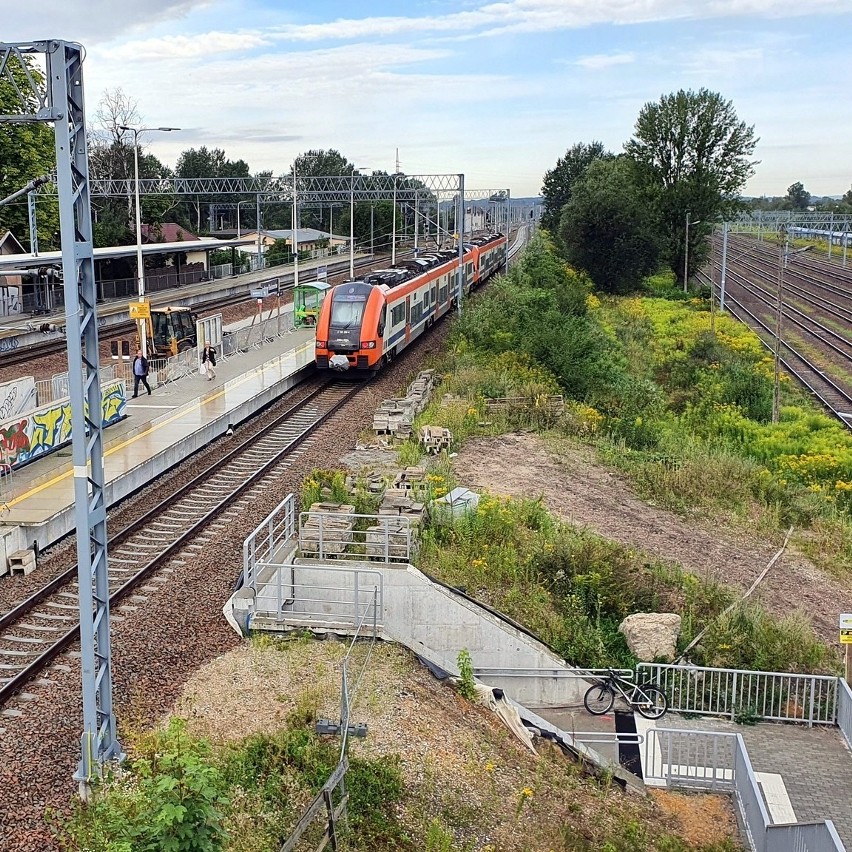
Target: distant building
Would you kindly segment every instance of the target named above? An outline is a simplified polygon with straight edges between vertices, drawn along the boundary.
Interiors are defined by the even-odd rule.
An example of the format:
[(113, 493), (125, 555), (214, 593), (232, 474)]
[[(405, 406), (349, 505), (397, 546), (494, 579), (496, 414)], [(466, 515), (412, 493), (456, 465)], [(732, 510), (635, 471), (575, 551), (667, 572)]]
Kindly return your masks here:
[[(300, 252), (309, 252), (320, 256), (325, 252), (336, 254), (348, 249), (350, 238), (311, 228), (299, 228), (297, 232), (298, 248)], [(284, 240), (292, 251), (293, 235), (293, 229), (276, 229), (274, 230), (261, 230), (260, 234), (261, 244), (261, 251), (264, 252), (278, 240)], [(242, 238), (251, 239), (252, 243), (240, 247), (239, 251), (256, 256), (257, 250), (258, 230), (242, 232)]]
[[(9, 316), (22, 314), (22, 275), (0, 275), (0, 316)], [(0, 255), (6, 256), (20, 254), (24, 254), (25, 250), (11, 232), (7, 231), (0, 239)]]
[(153, 225), (142, 224), (142, 244), (169, 243), (188, 243), (184, 252), (186, 256), (186, 264), (202, 264), (206, 269), (207, 259), (207, 252), (203, 250), (193, 251), (191, 243), (200, 241), (200, 237), (176, 223), (162, 223)]

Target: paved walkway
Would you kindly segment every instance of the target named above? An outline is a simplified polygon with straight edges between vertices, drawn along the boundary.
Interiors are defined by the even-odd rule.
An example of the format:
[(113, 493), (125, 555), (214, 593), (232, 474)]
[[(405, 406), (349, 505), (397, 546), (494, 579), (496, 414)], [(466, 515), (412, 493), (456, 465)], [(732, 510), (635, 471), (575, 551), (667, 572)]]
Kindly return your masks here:
[(776, 773), (781, 776), (797, 822), (809, 822), (830, 819), (847, 849), (852, 849), (852, 755), (839, 729), (835, 727), (816, 726), (812, 728), (791, 724), (762, 722), (754, 726), (745, 726), (717, 718), (684, 719), (676, 714), (669, 713), (658, 723), (657, 727), (739, 733), (743, 738), (755, 773)]
[[(675, 713), (669, 713), (656, 723), (656, 727), (741, 734), (766, 799), (771, 801), (769, 808), (775, 822), (819, 822), (830, 819), (847, 849), (852, 850), (852, 754), (838, 727), (818, 726), (811, 728), (801, 725), (763, 722), (753, 726), (738, 725), (728, 720), (706, 716), (686, 719)], [(605, 759), (618, 763), (618, 749), (612, 736), (615, 732), (614, 714), (596, 717), (579, 707), (536, 710), (544, 718), (592, 748)]]

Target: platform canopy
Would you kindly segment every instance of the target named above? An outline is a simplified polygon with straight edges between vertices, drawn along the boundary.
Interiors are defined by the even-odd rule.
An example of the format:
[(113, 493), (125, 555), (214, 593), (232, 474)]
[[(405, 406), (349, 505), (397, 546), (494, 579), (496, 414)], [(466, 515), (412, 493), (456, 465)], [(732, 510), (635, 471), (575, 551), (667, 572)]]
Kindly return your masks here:
[[(143, 255), (216, 250), (254, 243), (256, 239), (242, 237), (226, 240), (210, 238), (187, 241), (152, 243), (146, 243), (141, 246)], [(47, 251), (35, 255), (31, 253), (13, 254), (0, 256), (0, 275), (22, 274), (24, 270), (47, 266), (62, 266), (62, 251)], [(136, 256), (137, 248), (135, 244), (121, 246), (93, 248), (94, 261)]]

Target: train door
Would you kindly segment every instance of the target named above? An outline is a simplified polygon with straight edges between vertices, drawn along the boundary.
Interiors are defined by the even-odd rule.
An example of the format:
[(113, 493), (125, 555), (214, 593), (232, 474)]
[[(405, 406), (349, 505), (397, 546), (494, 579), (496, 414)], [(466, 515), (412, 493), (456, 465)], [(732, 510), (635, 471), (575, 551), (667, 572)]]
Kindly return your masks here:
[(410, 341), (411, 337), (411, 297), (407, 295), (405, 304), (406, 306), (406, 315), (405, 336), (406, 344)]

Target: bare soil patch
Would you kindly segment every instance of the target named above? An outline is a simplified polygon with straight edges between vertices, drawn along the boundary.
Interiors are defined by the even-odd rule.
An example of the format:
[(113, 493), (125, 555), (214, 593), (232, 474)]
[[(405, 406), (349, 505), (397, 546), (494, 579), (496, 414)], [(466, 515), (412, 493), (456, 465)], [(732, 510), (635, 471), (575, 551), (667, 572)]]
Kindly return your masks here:
[[(454, 469), (461, 484), (498, 495), (542, 499), (548, 509), (563, 520), (640, 551), (656, 559), (681, 565), (685, 570), (744, 589), (750, 585), (780, 546), (781, 536), (773, 541), (717, 520), (686, 519), (670, 511), (649, 505), (637, 496), (622, 476), (598, 462), (590, 448), (561, 441), (558, 450), (536, 434), (511, 434), (493, 438), (472, 439), (466, 442), (454, 461)], [(824, 642), (837, 643), (837, 613), (852, 611), (852, 594), (849, 587), (818, 568), (794, 548), (788, 547), (753, 597), (779, 617), (802, 609), (810, 618), (817, 634)]]

